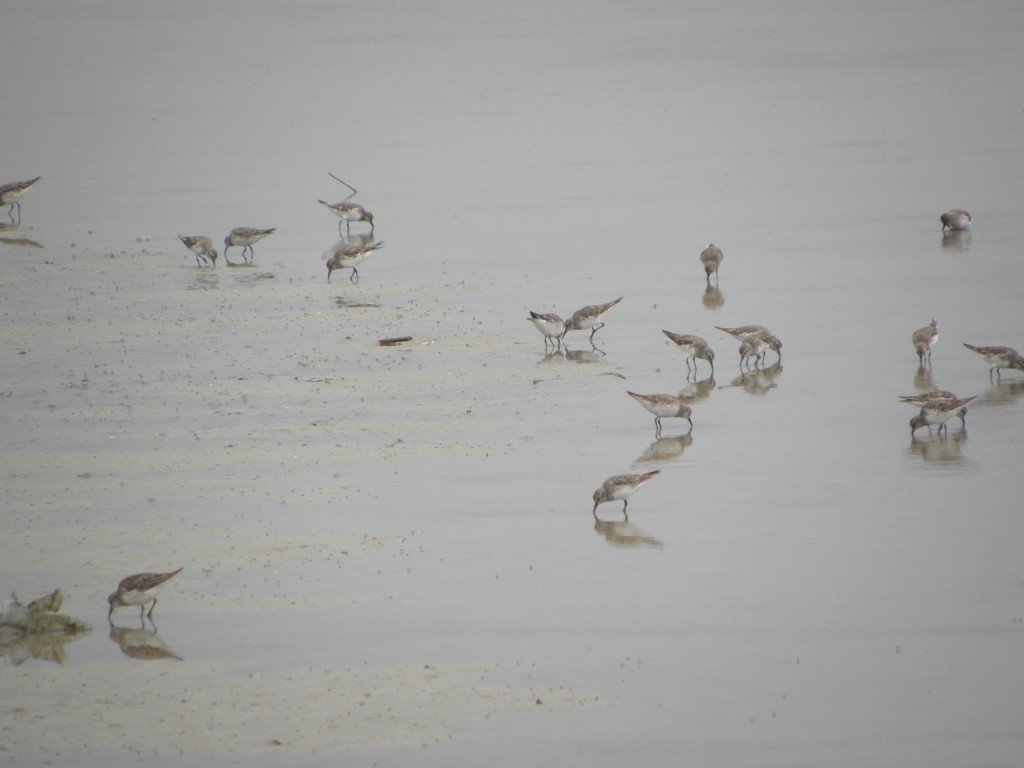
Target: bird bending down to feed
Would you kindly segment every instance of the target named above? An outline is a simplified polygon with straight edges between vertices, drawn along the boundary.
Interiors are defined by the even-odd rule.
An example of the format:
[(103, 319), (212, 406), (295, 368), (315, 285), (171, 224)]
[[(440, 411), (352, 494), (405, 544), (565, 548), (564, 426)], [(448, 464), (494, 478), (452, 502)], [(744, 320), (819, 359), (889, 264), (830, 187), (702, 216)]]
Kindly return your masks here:
[(930, 365), (931, 359), (931, 350), (938, 341), (937, 322), (933, 319), (929, 325), (915, 330), (912, 336), (912, 342), (919, 358), (920, 365), (924, 367), (926, 360)]
[(360, 204), (349, 202), (329, 203), (320, 199), (319, 202), (335, 215), (339, 218), (339, 233), (340, 235), (342, 222), (344, 222), (346, 227), (346, 231), (350, 231), (350, 222), (355, 221), (364, 221), (370, 224), (371, 232), (374, 230), (373, 214)]
[(690, 368), (690, 359), (693, 359), (693, 369), (695, 373), (697, 366), (697, 359), (703, 359), (709, 362), (713, 373), (714, 369), (714, 353), (705, 339), (695, 335), (685, 335), (663, 330), (663, 333), (685, 353), (688, 372)]
[(602, 503), (620, 500), (624, 502), (623, 511), (627, 518), (628, 499), (646, 482), (660, 473), (660, 470), (655, 470), (645, 474), (625, 474), (613, 476), (605, 480), (601, 487), (596, 490), (593, 495), (594, 502), (593, 513), (596, 519), (597, 507)]
[(20, 224), (20, 216), (21, 210), (19, 198), (40, 180), (41, 176), (29, 180), (12, 182), (0, 185), (0, 206), (5, 205), (10, 205), (8, 213), (12, 221), (15, 221), (13, 212), (16, 207), (18, 212), (17, 220)]
[(1024, 359), (1014, 348), (1005, 346), (975, 346), (966, 343), (962, 345), (980, 356), (990, 365), (990, 379), (994, 370), (998, 378), (1001, 378), (1000, 370), (1005, 368), (1024, 371)]
[(711, 242), (701, 253), (700, 258), (706, 273), (706, 278), (709, 283), (710, 277), (714, 273), (717, 281), (719, 268), (724, 256), (721, 250)]
[(212, 240), (208, 237), (204, 236), (183, 236), (179, 235), (179, 238), (186, 247), (196, 255), (197, 266), (203, 266), (204, 263), (215, 267), (218, 256), (218, 252), (214, 249)]
[(108, 620), (110, 620), (114, 610), (119, 607), (133, 605), (140, 605), (140, 619), (147, 604), (152, 603), (147, 615), (151, 618), (159, 594), (165, 584), (172, 578), (182, 571), (183, 567), (172, 572), (166, 573), (142, 573), (129, 576), (121, 580), (115, 592), (109, 595), (108, 600), (109, 605)]
[(656, 437), (660, 437), (662, 428), (661, 418), (685, 418), (689, 422), (691, 431), (693, 427), (691, 408), (678, 396), (667, 394), (655, 394), (645, 395), (627, 391), (627, 393), (649, 412), (655, 416)]
[(621, 301), (623, 296), (604, 304), (586, 306), (574, 312), (571, 318), (565, 322), (564, 329), (560, 338), (564, 338), (568, 331), (592, 329), (590, 337), (591, 343), (595, 333), (606, 325), (601, 320), (602, 316), (610, 309)]
[(553, 348), (554, 346), (561, 347), (561, 338), (565, 331), (565, 321), (559, 316), (555, 314), (546, 314), (530, 311), (530, 316), (528, 319), (538, 330), (544, 337), (545, 348), (547, 349), (549, 342)]
[(942, 224), (942, 229), (944, 232), (948, 229), (952, 231), (965, 230), (969, 228), (972, 221), (972, 217), (967, 211), (960, 209), (951, 209), (939, 217)]
[[(267, 236), (275, 232), (276, 228), (261, 229), (248, 227), (237, 227), (232, 230), (224, 240), (225, 247), (224, 256), (227, 263), (231, 263), (228, 259), (228, 251), (230, 247), (237, 246), (241, 246), (242, 250), (243, 260), (247, 263), (251, 262), (253, 254), (252, 245)], [(246, 258), (246, 249), (249, 253), (249, 258)]]
[(327, 253), (327, 260), (328, 282), (333, 271), (337, 269), (351, 268), (350, 282), (358, 282), (358, 272), (356, 268), (363, 260), (376, 251), (383, 247), (384, 241), (379, 241), (368, 245), (347, 245), (341, 243)]

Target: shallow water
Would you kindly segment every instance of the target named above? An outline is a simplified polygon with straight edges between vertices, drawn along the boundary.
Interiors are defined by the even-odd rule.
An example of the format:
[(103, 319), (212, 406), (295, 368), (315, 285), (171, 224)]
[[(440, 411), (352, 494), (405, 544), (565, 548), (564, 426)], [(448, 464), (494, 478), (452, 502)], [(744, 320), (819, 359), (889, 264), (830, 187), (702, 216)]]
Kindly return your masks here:
[[(1014, 764), (1022, 752), (1021, 585), (1015, 447), (1024, 375), (1007, 371), (997, 384), (962, 343), (1023, 345), (1019, 252), (1024, 146), (1019, 98), (1023, 12), (1013, 5), (831, 5), (525, 4), (488, 10), (457, 4), (202, 4), (150, 9), (109, 1), (89, 6), (9, 4), (0, 33), (6, 84), (2, 182), (44, 176), (23, 199), (21, 225), (1, 232), (3, 464), (0, 583), (26, 599), (63, 586), (66, 611), (94, 625), (87, 637), (35, 656), (21, 648), (0, 667), (0, 754), (19, 764), (115, 765), (193, 762), (337, 764), (339, 751), (379, 765), (451, 765), (455, 760), (599, 766), (679, 760), (725, 765)], [(360, 266), (360, 283), (327, 274), (320, 255), (338, 240), (337, 221), (315, 201), (347, 195), (328, 170), (357, 187), (387, 246)], [(182, 566), (155, 609), (157, 636), (107, 630), (104, 599), (124, 574)], [(279, 227), (256, 247), (253, 267), (198, 269), (177, 234), (223, 236), (235, 225)], [(621, 296), (591, 348), (584, 333), (569, 334), (567, 355), (546, 355), (527, 310), (560, 312)], [(976, 397), (963, 429), (911, 439), (903, 396), (936, 387)], [(764, 323), (784, 341), (781, 365), (741, 375), (735, 341), (714, 328)], [(693, 393), (694, 429), (666, 419), (663, 437), (625, 391)], [(591, 516), (591, 494), (607, 475), (662, 469), (631, 501), (628, 525), (616, 503)], [(661, 329), (704, 335), (717, 353), (713, 387), (704, 362), (695, 384)], [(935, 317), (941, 334), (930, 368), (920, 369), (909, 336)], [(942, 238), (937, 216), (953, 206), (972, 211), (975, 226), (961, 237)], [(708, 287), (697, 256), (710, 240), (726, 253), (719, 278)], [(163, 647), (181, 660), (132, 657), (132, 643)], [(385, 349), (377, 339), (407, 335), (414, 341)], [(116, 627), (139, 626), (125, 608)]]

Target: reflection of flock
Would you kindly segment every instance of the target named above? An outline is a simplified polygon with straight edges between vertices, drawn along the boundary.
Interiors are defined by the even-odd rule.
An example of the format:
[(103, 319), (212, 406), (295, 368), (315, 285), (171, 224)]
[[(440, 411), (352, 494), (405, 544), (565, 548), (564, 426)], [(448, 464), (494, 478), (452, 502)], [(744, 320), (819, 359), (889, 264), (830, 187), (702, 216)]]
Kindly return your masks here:
[[(642, 394), (626, 392), (655, 417), (655, 441), (640, 458), (639, 462), (664, 460), (678, 457), (692, 442), (692, 405), (706, 398), (715, 387), (714, 372), (715, 354), (707, 340), (699, 336), (664, 330), (664, 334), (684, 353), (687, 367), (687, 387), (678, 394)], [(775, 380), (781, 373), (781, 340), (762, 325), (747, 325), (733, 328), (715, 327), (739, 341), (739, 376), (726, 386), (741, 387), (751, 394), (763, 394), (776, 386)], [(948, 436), (947, 422), (959, 418), (963, 427), (951, 451), (919, 451), (943, 456), (943, 461), (959, 455), (958, 446), (965, 440), (967, 405), (979, 397), (959, 398), (951, 392), (934, 389), (923, 394), (903, 396), (900, 401), (915, 406), (919, 412), (910, 421), (912, 439), (919, 429), (937, 427), (939, 436), (944, 439)], [(621, 297), (611, 302), (583, 307), (567, 321), (556, 314), (531, 311), (528, 319), (544, 337), (546, 362), (561, 355), (575, 360), (581, 353), (563, 349), (562, 342), (569, 330), (591, 330), (590, 339), (593, 357), (605, 355), (594, 343), (594, 335), (603, 327), (602, 316), (620, 301)], [(624, 517), (628, 522), (628, 499), (660, 471), (642, 474), (623, 474), (608, 478), (594, 493), (594, 514), (598, 531), (608, 535), (609, 525), (597, 518), (598, 505), (622, 499)], [(978, 347), (965, 343), (964, 347), (980, 355), (990, 367), (990, 378), (1001, 378), (1001, 369), (1024, 370), (1024, 358), (1013, 348), (1002, 346)], [(705, 307), (719, 308), (724, 301), (717, 284), (724, 253), (716, 246), (710, 243), (699, 255), (706, 276)], [(933, 319), (930, 324), (913, 332), (912, 341), (919, 363), (919, 383), (930, 379), (932, 351), (938, 339), (938, 323)], [(953, 209), (941, 215), (944, 247), (964, 245), (973, 217), (965, 210)], [(662, 418), (686, 418), (690, 428), (684, 438), (662, 436)], [(1024, 382), (1005, 387), (1001, 382), (981, 402), (1001, 402), (1019, 395), (1024, 388)], [(709, 378), (697, 382), (698, 360), (705, 360), (711, 368)], [(778, 357), (770, 367), (765, 359), (769, 350)], [(628, 545), (630, 536), (617, 543)]]

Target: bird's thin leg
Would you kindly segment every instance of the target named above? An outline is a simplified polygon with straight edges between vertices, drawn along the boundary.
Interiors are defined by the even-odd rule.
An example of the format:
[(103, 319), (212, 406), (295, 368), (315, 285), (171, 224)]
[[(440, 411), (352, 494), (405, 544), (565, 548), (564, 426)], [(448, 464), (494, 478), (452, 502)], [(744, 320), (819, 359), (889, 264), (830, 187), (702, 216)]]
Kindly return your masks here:
[(358, 273), (355, 267), (352, 267), (352, 274), (350, 277), (350, 282), (354, 283), (358, 283)]
[(157, 602), (157, 601), (154, 597), (153, 603), (147, 615), (148, 615), (149, 618), (152, 618), (152, 614), (154, 609)]

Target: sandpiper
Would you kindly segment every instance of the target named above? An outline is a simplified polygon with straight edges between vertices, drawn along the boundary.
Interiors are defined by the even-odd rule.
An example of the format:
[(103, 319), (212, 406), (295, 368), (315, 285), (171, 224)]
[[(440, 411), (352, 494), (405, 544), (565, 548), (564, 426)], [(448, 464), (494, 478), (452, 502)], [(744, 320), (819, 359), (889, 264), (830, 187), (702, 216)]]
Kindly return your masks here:
[(655, 415), (656, 437), (660, 437), (662, 429), (661, 419), (675, 417), (688, 419), (691, 431), (693, 424), (691, 416), (692, 412), (690, 406), (680, 397), (668, 394), (655, 394), (645, 395), (627, 391), (627, 393), (649, 412)]
[(758, 350), (758, 354), (762, 360), (765, 353), (765, 347), (772, 349), (781, 361), (781, 354), (782, 342), (765, 327), (760, 325), (747, 325), (733, 328), (728, 328), (716, 326), (717, 329), (727, 333), (742, 341), (750, 341)]
[[(224, 256), (227, 263), (231, 263), (228, 259), (228, 251), (231, 246), (241, 246), (242, 250), (243, 260), (250, 264), (253, 254), (252, 244), (275, 232), (277, 228), (262, 229), (247, 227), (237, 227), (232, 230), (224, 240), (225, 248)], [(246, 258), (246, 249), (249, 253), (249, 258)]]
[(938, 342), (937, 322), (933, 319), (929, 325), (915, 330), (912, 336), (912, 342), (919, 358), (920, 365), (924, 366), (926, 359), (930, 365), (931, 359), (931, 349)]
[[(954, 402), (958, 400), (957, 396), (952, 392), (944, 390), (935, 390), (921, 394), (905, 396), (900, 397), (901, 402), (921, 407), (929, 407), (938, 402)], [(963, 426), (965, 426), (965, 418), (967, 409), (963, 408), (958, 412)]]
[(972, 217), (967, 211), (960, 209), (951, 209), (940, 216), (943, 231), (950, 230), (964, 230), (969, 228), (972, 221)]
[(719, 267), (724, 257), (722, 251), (712, 243), (711, 243), (701, 252), (700, 259), (706, 273), (706, 278), (709, 283), (710, 277), (714, 272), (717, 281)]
[(643, 474), (625, 474), (613, 476), (605, 480), (601, 487), (596, 490), (593, 495), (594, 502), (593, 513), (596, 519), (597, 506), (602, 503), (619, 500), (624, 501), (623, 512), (627, 515), (628, 499), (646, 482), (660, 473), (660, 469)]
[(912, 436), (917, 429), (927, 426), (930, 432), (931, 426), (938, 426), (940, 435), (943, 431), (949, 432), (945, 422), (954, 416), (959, 416), (965, 427), (966, 404), (972, 401), (976, 396), (967, 398), (950, 400), (938, 399), (927, 402), (923, 405), (919, 414), (910, 420), (910, 424)]
[(13, 213), (16, 206), (18, 213), (17, 220), (20, 224), (20, 214), (21, 210), (19, 198), (41, 179), (41, 176), (30, 180), (13, 182), (0, 185), (0, 205), (11, 205), (8, 212), (12, 221), (15, 221)]
[(526, 318), (540, 331), (544, 338), (545, 348), (547, 349), (550, 342), (552, 347), (561, 347), (561, 338), (565, 331), (565, 321), (559, 316), (555, 314), (544, 314), (530, 311), (530, 317)]
[(218, 256), (218, 252), (214, 249), (212, 240), (208, 237), (204, 236), (183, 236), (179, 235), (179, 238), (186, 247), (196, 255), (197, 266), (201, 266), (205, 263), (215, 267)]
[(571, 318), (565, 322), (564, 329), (561, 335), (563, 338), (570, 330), (581, 330), (592, 329), (590, 339), (592, 343), (594, 334), (606, 325), (600, 320), (602, 316), (611, 308), (621, 301), (623, 296), (606, 303), (598, 305), (589, 305), (574, 312)]
[(990, 366), (990, 379), (994, 370), (998, 378), (1001, 378), (1000, 370), (1004, 368), (1024, 371), (1024, 358), (1013, 348), (1005, 346), (989, 346), (979, 347), (964, 343), (965, 347), (980, 355)]
[(140, 605), (140, 620), (148, 603), (153, 602), (147, 615), (150, 619), (159, 594), (165, 583), (182, 571), (182, 567), (173, 572), (167, 573), (142, 573), (129, 576), (121, 580), (115, 592), (108, 596), (109, 607), (108, 621), (115, 609), (122, 606)]
[(697, 366), (696, 359), (703, 359), (709, 361), (713, 374), (714, 368), (714, 353), (706, 340), (699, 336), (678, 334), (664, 329), (663, 333), (685, 353), (688, 372), (690, 368), (690, 359), (693, 359), (693, 369), (696, 373)]
[(350, 282), (358, 282), (358, 274), (356, 266), (371, 254), (383, 247), (384, 241), (378, 241), (367, 245), (348, 245), (343, 242), (328, 251), (325, 256), (327, 260), (328, 282), (330, 282), (331, 273), (336, 269), (351, 268)]
[(323, 205), (335, 215), (339, 217), (339, 234), (340, 234), (342, 221), (346, 226), (346, 232), (350, 227), (350, 222), (355, 221), (365, 221), (369, 223), (372, 231), (374, 227), (373, 220), (373, 214), (360, 204), (351, 202), (344, 201), (337, 203), (329, 203), (320, 199), (319, 202)]

